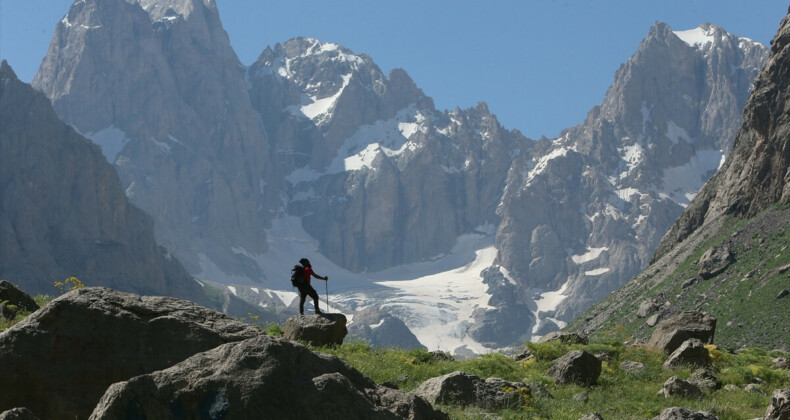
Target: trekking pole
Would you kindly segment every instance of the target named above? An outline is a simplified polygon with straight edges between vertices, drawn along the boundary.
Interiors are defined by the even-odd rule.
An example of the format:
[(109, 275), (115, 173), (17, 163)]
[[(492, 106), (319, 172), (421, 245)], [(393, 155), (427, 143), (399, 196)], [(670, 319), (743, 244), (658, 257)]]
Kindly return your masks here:
[(325, 282), (326, 293), (327, 309), (328, 314), (330, 311), (328, 296), (328, 276)]

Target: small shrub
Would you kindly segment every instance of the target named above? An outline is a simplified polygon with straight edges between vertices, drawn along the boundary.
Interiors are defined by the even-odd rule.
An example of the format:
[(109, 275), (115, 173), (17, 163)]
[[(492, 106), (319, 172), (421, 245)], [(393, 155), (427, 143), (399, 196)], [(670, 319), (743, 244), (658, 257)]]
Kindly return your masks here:
[(60, 290), (61, 294), (71, 291), (83, 288), (86, 286), (76, 277), (71, 277), (66, 278), (64, 282), (59, 281), (54, 283), (55, 287), (56, 287)]

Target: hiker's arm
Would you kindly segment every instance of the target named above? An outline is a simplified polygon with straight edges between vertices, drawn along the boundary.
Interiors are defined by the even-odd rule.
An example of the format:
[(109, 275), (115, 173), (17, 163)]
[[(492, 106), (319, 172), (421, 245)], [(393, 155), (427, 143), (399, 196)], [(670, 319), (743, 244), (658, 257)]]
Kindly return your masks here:
[(317, 278), (321, 280), (328, 281), (328, 276), (321, 276), (314, 272), (312, 273), (315, 278)]

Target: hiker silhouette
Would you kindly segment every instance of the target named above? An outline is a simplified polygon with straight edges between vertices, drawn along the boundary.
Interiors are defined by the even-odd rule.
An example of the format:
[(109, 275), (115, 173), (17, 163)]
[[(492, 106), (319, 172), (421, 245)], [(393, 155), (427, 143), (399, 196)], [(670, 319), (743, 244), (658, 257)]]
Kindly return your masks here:
[(313, 298), (316, 315), (322, 313), (319, 308), (319, 298), (316, 290), (311, 285), (311, 276), (321, 280), (328, 281), (328, 276), (323, 276), (319, 275), (313, 271), (310, 261), (306, 258), (299, 259), (299, 263), (303, 266), (303, 277), (304, 281), (295, 284), (299, 291), (300, 298), (300, 302), (299, 306), (300, 314), (304, 314), (304, 305), (307, 295)]

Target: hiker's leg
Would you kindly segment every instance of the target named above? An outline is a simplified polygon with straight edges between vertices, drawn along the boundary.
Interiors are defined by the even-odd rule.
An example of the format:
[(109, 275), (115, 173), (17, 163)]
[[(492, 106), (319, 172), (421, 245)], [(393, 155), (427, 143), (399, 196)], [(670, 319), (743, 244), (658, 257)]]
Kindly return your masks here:
[(313, 298), (314, 302), (315, 313), (320, 313), (319, 304), (319, 299), (318, 295), (316, 291), (312, 286), (307, 286), (311, 289), (309, 289), (310, 295)]
[(304, 305), (308, 293), (300, 287), (299, 291), (300, 299), (299, 308), (300, 314), (304, 314)]

